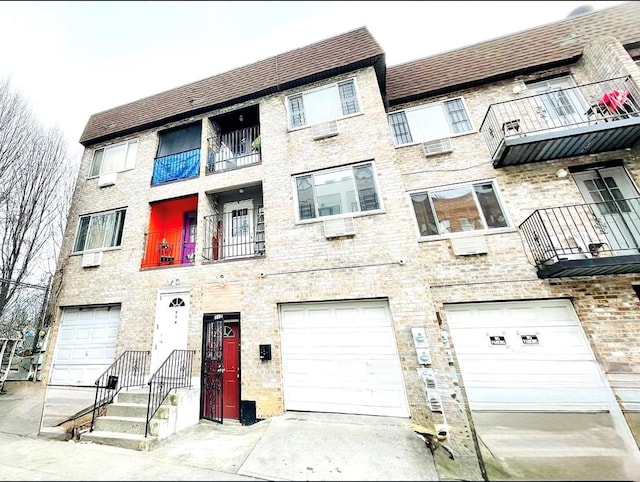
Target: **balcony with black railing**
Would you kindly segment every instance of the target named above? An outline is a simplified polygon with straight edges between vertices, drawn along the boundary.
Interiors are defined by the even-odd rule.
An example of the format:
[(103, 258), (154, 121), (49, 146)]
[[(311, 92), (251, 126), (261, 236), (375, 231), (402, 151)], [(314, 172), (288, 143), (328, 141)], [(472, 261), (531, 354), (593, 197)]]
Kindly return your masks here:
[(155, 158), (151, 184), (153, 186), (168, 182), (193, 178), (199, 176), (200, 170), (200, 148), (197, 148), (175, 154)]
[(218, 172), (245, 167), (261, 163), (260, 135), (259, 126), (257, 125), (240, 129), (208, 139), (208, 157), (206, 170), (206, 174), (212, 174)]
[(522, 235), (536, 266), (538, 278), (548, 278), (636, 273), (640, 273), (640, 197), (629, 199), (614, 199), (596, 203), (570, 205), (536, 210), (519, 226)]
[(632, 147), (640, 138), (640, 92), (630, 77), (626, 76), (569, 88), (565, 88), (490, 105), (480, 128), (490, 153), (495, 168), (604, 152)]
[(252, 209), (236, 209), (230, 212), (204, 217), (205, 241), (202, 255), (205, 260), (212, 262), (250, 257), (261, 257), (265, 255), (265, 240), (263, 207)]
[(195, 232), (188, 227), (182, 227), (180, 228), (170, 229), (145, 233), (144, 257), (141, 264), (142, 269), (163, 266), (189, 265), (194, 263), (195, 259)]

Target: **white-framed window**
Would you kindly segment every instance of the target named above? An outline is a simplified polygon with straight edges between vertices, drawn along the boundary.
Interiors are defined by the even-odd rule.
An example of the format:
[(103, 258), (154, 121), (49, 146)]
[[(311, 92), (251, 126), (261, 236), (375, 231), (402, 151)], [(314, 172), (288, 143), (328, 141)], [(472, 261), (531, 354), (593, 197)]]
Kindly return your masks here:
[(80, 252), (120, 246), (121, 242), (125, 215), (125, 209), (111, 211), (81, 216), (74, 244), (74, 252)]
[(460, 97), (445, 101), (412, 108), (388, 114), (388, 121), (393, 137), (395, 146), (399, 146), (449, 137), (474, 131), (467, 110), (464, 100)]
[(95, 150), (92, 164), (90, 170), (89, 177), (94, 177), (105, 173), (118, 172), (134, 168), (135, 164), (138, 144), (138, 139), (134, 139)]
[(345, 214), (381, 210), (381, 203), (373, 164), (370, 162), (361, 164), (347, 166), (301, 175), (294, 177), (296, 191), (297, 213), (298, 220), (303, 220)]
[(345, 81), (336, 83), (311, 90), (287, 97), (287, 108), (290, 130), (341, 118), (362, 112), (355, 78)]
[(458, 232), (491, 230), (509, 228), (510, 224), (507, 214), (504, 208), (496, 182), (491, 180), (441, 187), (424, 191), (416, 192), (410, 194), (420, 236), (424, 237), (444, 235)]

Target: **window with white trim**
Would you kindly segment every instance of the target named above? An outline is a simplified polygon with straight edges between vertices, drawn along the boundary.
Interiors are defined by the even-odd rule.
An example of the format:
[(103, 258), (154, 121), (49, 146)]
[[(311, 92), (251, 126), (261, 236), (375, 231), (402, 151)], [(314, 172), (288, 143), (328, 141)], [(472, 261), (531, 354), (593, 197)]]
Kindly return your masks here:
[(113, 211), (81, 216), (74, 245), (74, 252), (79, 252), (120, 246), (121, 242), (125, 215), (125, 209)]
[(393, 137), (395, 146), (399, 146), (449, 137), (456, 135), (472, 132), (472, 127), (463, 98), (456, 98), (450, 100), (395, 112), (388, 115), (388, 121)]
[(372, 163), (366, 163), (297, 176), (295, 178), (298, 220), (303, 220), (342, 214), (363, 212), (381, 209), (380, 198), (375, 175)]
[(444, 187), (411, 194), (411, 200), (419, 230), (420, 236), (434, 236), (457, 232), (500, 229), (509, 227), (509, 222), (495, 181), (483, 181), (473, 183)]
[(133, 139), (128, 141), (116, 144), (95, 150), (92, 164), (90, 170), (89, 177), (99, 176), (101, 174), (124, 171), (135, 167), (135, 163), (138, 144), (138, 139)]
[(344, 117), (361, 112), (360, 104), (355, 79), (333, 84), (287, 97), (289, 128), (293, 129), (338, 119)]

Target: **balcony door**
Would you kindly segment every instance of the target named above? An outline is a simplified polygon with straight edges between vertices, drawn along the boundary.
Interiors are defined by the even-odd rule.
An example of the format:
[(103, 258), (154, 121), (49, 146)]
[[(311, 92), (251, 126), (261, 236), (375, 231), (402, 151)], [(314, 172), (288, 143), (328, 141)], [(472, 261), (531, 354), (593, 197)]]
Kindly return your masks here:
[(194, 262), (194, 260), (197, 226), (197, 211), (186, 213), (184, 220), (184, 224), (182, 237), (183, 237), (182, 241), (183, 247), (181, 257), (181, 263), (185, 264)]
[(249, 199), (235, 202), (225, 203), (223, 207), (223, 229), (224, 233), (223, 248), (223, 257), (227, 258), (249, 256), (254, 256), (254, 211), (253, 200)]
[(632, 181), (623, 167), (609, 167), (573, 173), (573, 177), (587, 203), (597, 203), (591, 206), (596, 226), (606, 238), (609, 246), (605, 246), (603, 250), (613, 250), (616, 255), (630, 255), (639, 253), (640, 239), (640, 205), (638, 189)]
[(573, 81), (570, 77), (561, 77), (530, 84), (527, 87), (530, 93), (535, 96), (534, 99), (538, 116), (546, 122), (548, 128), (560, 128), (577, 124), (588, 120), (586, 113), (589, 107)]

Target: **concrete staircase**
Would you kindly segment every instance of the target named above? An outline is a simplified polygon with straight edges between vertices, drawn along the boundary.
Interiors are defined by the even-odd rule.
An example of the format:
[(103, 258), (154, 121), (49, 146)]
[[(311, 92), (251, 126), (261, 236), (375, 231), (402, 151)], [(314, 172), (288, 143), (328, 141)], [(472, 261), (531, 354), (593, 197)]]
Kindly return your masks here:
[(178, 408), (180, 399), (180, 391), (185, 389), (173, 390), (160, 407), (150, 422), (148, 434), (145, 438), (145, 428), (148, 398), (148, 389), (141, 389), (119, 392), (115, 402), (106, 406), (106, 415), (96, 418), (93, 432), (87, 431), (80, 434), (80, 442), (91, 442), (142, 451), (151, 450), (161, 440), (176, 432), (178, 428), (176, 424)]

